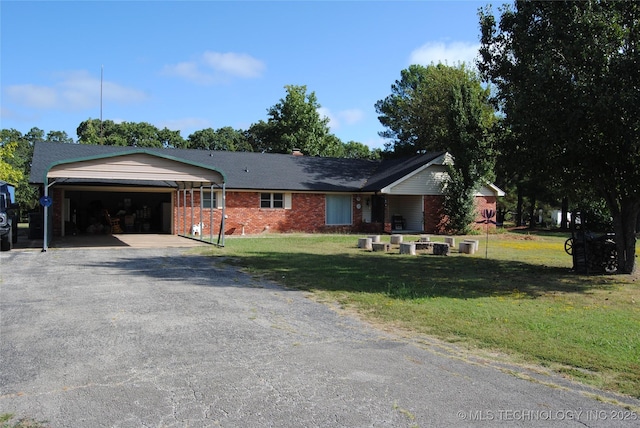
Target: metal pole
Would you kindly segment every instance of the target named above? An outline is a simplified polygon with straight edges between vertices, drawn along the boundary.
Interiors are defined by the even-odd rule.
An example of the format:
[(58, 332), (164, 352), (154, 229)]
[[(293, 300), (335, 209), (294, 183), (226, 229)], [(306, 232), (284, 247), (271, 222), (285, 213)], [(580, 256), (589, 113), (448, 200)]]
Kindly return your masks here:
[(203, 187), (201, 182), (200, 187), (200, 211), (199, 216), (200, 218), (199, 223), (200, 229), (199, 236), (199, 240), (203, 240), (203, 231), (204, 227), (202, 219), (202, 212), (204, 207), (203, 198)]
[(194, 218), (194, 200), (193, 183), (190, 188), (190, 202), (191, 216), (190, 214), (191, 220), (191, 226), (193, 226)]
[(221, 244), (221, 246), (224, 246), (224, 231), (225, 227), (226, 211), (226, 189), (224, 181), (222, 184), (222, 213), (221, 228), (220, 235), (222, 239)]
[[(172, 195), (172, 210), (171, 221), (172, 219), (171, 232), (175, 228), (173, 227), (177, 225), (175, 232), (176, 232), (176, 235), (180, 235), (179, 230), (180, 218), (179, 201), (180, 197), (179, 199), (180, 192), (179, 185), (178, 183), (178, 188), (175, 194)], [(175, 205), (176, 215), (174, 220), (173, 216), (173, 211)]]
[(210, 236), (210, 240), (211, 244), (213, 241), (214, 225), (213, 216), (215, 207), (214, 204), (214, 186), (211, 182), (210, 187)]
[(186, 189), (187, 188), (183, 189), (183, 235), (187, 236), (186, 223)]
[[(48, 208), (47, 204), (44, 204), (44, 208), (43, 219), (44, 223), (43, 228), (43, 247), (42, 252), (46, 252), (48, 248)], [(44, 197), (47, 198), (48, 196), (48, 188), (49, 190), (48, 177), (45, 181), (44, 192)]]

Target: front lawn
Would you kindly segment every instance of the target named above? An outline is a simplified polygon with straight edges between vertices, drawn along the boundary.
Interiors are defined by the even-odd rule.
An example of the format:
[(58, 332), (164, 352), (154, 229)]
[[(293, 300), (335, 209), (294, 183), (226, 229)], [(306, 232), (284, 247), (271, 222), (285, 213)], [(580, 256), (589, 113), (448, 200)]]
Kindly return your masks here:
[[(319, 300), (337, 303), (373, 322), (432, 336), (461, 345), (505, 353), (519, 360), (543, 365), (588, 384), (640, 398), (640, 281), (637, 276), (584, 276), (571, 273), (572, 258), (563, 251), (566, 236), (505, 233), (489, 236), (488, 258), (485, 258), (485, 235), (474, 236), (480, 241), (480, 249), (474, 256), (453, 253), (446, 257), (423, 254), (401, 256), (396, 248), (390, 253), (370, 252), (357, 248), (358, 235), (268, 235), (257, 237), (227, 238), (226, 247), (207, 250), (217, 256), (231, 256), (234, 263), (255, 274), (264, 275), (286, 286), (312, 291)], [(418, 238), (404, 236), (404, 242)], [(383, 241), (389, 242), (389, 236), (382, 235)]]

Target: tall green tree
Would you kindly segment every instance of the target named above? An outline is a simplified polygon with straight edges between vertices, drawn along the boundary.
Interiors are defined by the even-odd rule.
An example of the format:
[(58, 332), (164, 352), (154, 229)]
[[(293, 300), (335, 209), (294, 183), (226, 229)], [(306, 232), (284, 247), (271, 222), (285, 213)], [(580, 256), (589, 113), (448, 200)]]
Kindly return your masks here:
[(70, 137), (68, 135), (65, 131), (49, 131), (46, 135), (45, 139), (47, 142), (66, 143), (70, 143), (68, 144), (74, 143), (74, 140)]
[(307, 93), (307, 86), (287, 85), (285, 89), (287, 93), (285, 97), (268, 109), (268, 121), (261, 121), (252, 125), (248, 131), (250, 140), (255, 151), (261, 151), (275, 153), (291, 153), (294, 148), (300, 149), (305, 155), (316, 156), (333, 156), (340, 151), (341, 141), (331, 134), (328, 126), (329, 118), (321, 117), (317, 110), (321, 107), (314, 92)]
[[(10, 155), (2, 156), (2, 160), (8, 164), (14, 170), (20, 171), (20, 179), (12, 182), (16, 187), (16, 200), (22, 210), (31, 210), (37, 206), (37, 189), (29, 184), (31, 168), (31, 163), (33, 156), (33, 147), (36, 142), (42, 142), (46, 141), (44, 131), (35, 127), (24, 135), (20, 132), (14, 129), (4, 129), (0, 130), (0, 147), (5, 148), (10, 146), (12, 147)], [(64, 139), (65, 132), (51, 131), (48, 135), (58, 136)]]
[(13, 141), (0, 145), (0, 180), (10, 183), (19, 183), (23, 178), (23, 171), (13, 165), (10, 161), (14, 159), (16, 150), (18, 146), (17, 142)]
[(356, 159), (372, 159), (370, 160), (380, 159), (381, 155), (381, 150), (372, 150), (366, 145), (362, 143), (354, 141), (349, 141), (343, 144), (343, 148), (342, 153), (337, 157)]
[(546, 2), (519, 1), (501, 8), (498, 21), (489, 7), (479, 11), (482, 35), (480, 69), (484, 78), (492, 82), (507, 124), (520, 144), (513, 151), (559, 181), (567, 188), (591, 190), (606, 200), (614, 222), (618, 252), (619, 273), (632, 273), (635, 268), (635, 230), (640, 207), (640, 71), (640, 3), (597, 0), (579, 2), (567, 1)]
[(493, 130), (497, 121), (494, 108), (490, 101), (490, 89), (482, 87), (480, 78), (463, 64), (455, 67), (440, 64), (428, 66), (412, 65), (401, 72), (401, 78), (392, 85), (392, 94), (375, 104), (381, 124), (387, 128), (380, 136), (393, 140), (384, 146), (395, 156), (403, 156), (430, 151), (447, 151), (454, 157), (454, 163), (448, 166), (449, 174), (443, 190), (445, 195), (445, 212), (449, 220), (449, 228), (458, 232), (466, 232), (475, 218), (474, 193), (484, 181), (491, 178), (495, 156), (493, 148)]
[(196, 131), (188, 136), (185, 142), (185, 148), (209, 150), (236, 151), (253, 151), (244, 131), (234, 129), (231, 127), (223, 127), (216, 130), (209, 128)]
[(83, 144), (142, 147), (171, 148), (182, 147), (184, 144), (184, 140), (181, 136), (179, 131), (173, 131), (166, 128), (161, 130), (154, 126), (146, 122), (128, 122), (116, 123), (110, 120), (88, 119), (80, 124), (77, 129), (78, 143)]

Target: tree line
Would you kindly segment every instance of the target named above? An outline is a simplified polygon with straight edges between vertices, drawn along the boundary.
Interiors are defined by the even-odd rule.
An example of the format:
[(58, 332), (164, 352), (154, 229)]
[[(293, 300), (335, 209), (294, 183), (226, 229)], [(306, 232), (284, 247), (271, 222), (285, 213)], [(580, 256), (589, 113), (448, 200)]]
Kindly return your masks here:
[(217, 129), (209, 128), (194, 132), (185, 139), (181, 136), (180, 131), (173, 131), (166, 128), (160, 129), (148, 123), (143, 122), (137, 123), (129, 122), (115, 123), (109, 120), (90, 119), (83, 122), (77, 128), (78, 143), (124, 146), (257, 152), (276, 153), (290, 153), (296, 148), (306, 155), (315, 156), (376, 159), (380, 157), (380, 150), (371, 150), (364, 144), (352, 141), (345, 143), (329, 131), (328, 118), (320, 116), (318, 109), (321, 107), (314, 92), (308, 93), (305, 85), (285, 85), (286, 96), (268, 110), (268, 121), (261, 120), (251, 125), (247, 130), (237, 129), (228, 126)]

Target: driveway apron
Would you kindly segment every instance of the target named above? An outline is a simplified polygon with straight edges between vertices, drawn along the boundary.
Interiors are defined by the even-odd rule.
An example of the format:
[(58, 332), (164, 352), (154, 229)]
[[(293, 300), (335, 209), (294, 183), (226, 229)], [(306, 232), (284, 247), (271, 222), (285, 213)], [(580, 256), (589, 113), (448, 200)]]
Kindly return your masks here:
[(640, 401), (582, 387), (541, 371), (503, 364), (428, 338), (407, 338), (380, 330), (338, 310), (310, 299), (308, 293), (286, 289), (246, 274), (215, 257), (200, 255), (197, 250), (180, 248), (140, 249), (126, 247), (105, 249), (59, 249), (46, 252), (14, 251), (0, 254), (0, 412), (47, 422), (52, 427), (423, 427), (473, 426), (626, 427), (639, 426)]

